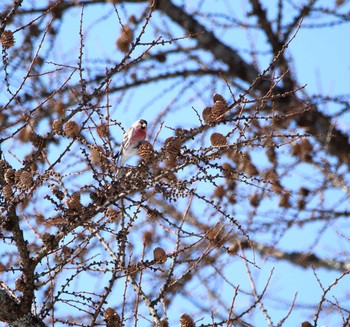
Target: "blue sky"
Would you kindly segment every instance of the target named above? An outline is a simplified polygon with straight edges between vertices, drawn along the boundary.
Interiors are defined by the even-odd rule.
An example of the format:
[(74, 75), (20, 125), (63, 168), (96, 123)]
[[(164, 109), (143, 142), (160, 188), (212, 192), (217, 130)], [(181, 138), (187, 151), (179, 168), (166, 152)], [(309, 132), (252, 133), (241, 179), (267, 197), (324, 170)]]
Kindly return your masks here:
[[(321, 93), (329, 96), (349, 94), (350, 76), (350, 43), (346, 41), (349, 33), (349, 26), (345, 24), (331, 28), (307, 29), (302, 27), (288, 49), (300, 85), (307, 84), (306, 91), (309, 95)], [(205, 107), (212, 95), (209, 79), (202, 85), (194, 85), (182, 91), (180, 86), (167, 82), (157, 83), (140, 88), (134, 93), (122, 98), (114, 97), (110, 99), (112, 107), (111, 112), (114, 118), (121, 121), (126, 129), (137, 118), (146, 118), (152, 124), (155, 116), (167, 106), (172, 105), (174, 98), (185, 94), (184, 99), (192, 97), (192, 101), (182, 108), (175, 107), (172, 114), (166, 115), (164, 124), (172, 127), (177, 125), (188, 128), (199, 124), (192, 106), (199, 110)], [(288, 302), (292, 300), (297, 291), (301, 303), (317, 303), (322, 293), (312, 270), (292, 267), (288, 264), (259, 258), (257, 265), (261, 268), (254, 272), (257, 282), (257, 287), (261, 290), (265, 285), (272, 268), (275, 268), (268, 292), (275, 301), (267, 301), (267, 306), (273, 315), (273, 320), (276, 324), (287, 312)], [(97, 61), (95, 66), (101, 66), (101, 73), (105, 68), (97, 60), (109, 58), (111, 68), (124, 56), (116, 49), (115, 42), (120, 32), (120, 27), (110, 4), (87, 7), (84, 12), (84, 34), (87, 41), (84, 51), (86, 61)], [(68, 14), (54, 48), (62, 50), (56, 52), (44, 47), (42, 51), (48, 53), (48, 61), (64, 64), (77, 64), (79, 49), (78, 37), (81, 8), (76, 8)], [(301, 251), (310, 245), (310, 241), (322, 231), (323, 223), (317, 223), (302, 228), (295, 227), (286, 234), (279, 243), (280, 248)], [(258, 50), (267, 50), (263, 35), (238, 28), (225, 33), (225, 42), (237, 49), (249, 49), (253, 40)], [(250, 286), (245, 267), (241, 262), (231, 262), (228, 256), (226, 276), (233, 279), (234, 283), (248, 290)], [(331, 257), (334, 243), (342, 245), (336, 234), (342, 228), (342, 221), (331, 228), (329, 232), (322, 236), (324, 241), (316, 248), (318, 252)], [(204, 2), (207, 11), (225, 11), (238, 14), (246, 8), (245, 1), (237, 1), (236, 7), (229, 3), (224, 4), (218, 1)], [(294, 182), (307, 180), (309, 184), (317, 182), (317, 170), (303, 167), (295, 171)], [(340, 276), (340, 272), (330, 272), (322, 269), (318, 271), (320, 279), (326, 287)], [(300, 311), (295, 311), (284, 326), (295, 326), (307, 318), (300, 315)], [(349, 132), (350, 115), (344, 117), (337, 124), (345, 131)], [(350, 284), (347, 277), (334, 290), (335, 294), (344, 295), (343, 288)], [(131, 13), (134, 9), (143, 7), (136, 5), (121, 5), (120, 10), (122, 17), (124, 12)], [(191, 308), (189, 303), (178, 300), (174, 312)], [(157, 32), (146, 31), (143, 41), (151, 41), (157, 37)], [(130, 79), (121, 75), (114, 76), (112, 83), (116, 85)], [(333, 318), (324, 315), (322, 321), (327, 327), (336, 324)], [(121, 141), (122, 131), (116, 128), (111, 132), (116, 141)], [(233, 292), (223, 288), (223, 295), (228, 303)], [(262, 69), (268, 65), (269, 58), (259, 57)], [(333, 198), (343, 196), (338, 193), (329, 194), (329, 203), (333, 203)], [(161, 133), (162, 140), (172, 132), (164, 128)], [(257, 316), (255, 324), (260, 325), (265, 321), (263, 316)], [(237, 213), (237, 219), (244, 219), (246, 213), (242, 210)], [(163, 23), (159, 19), (150, 25), (155, 29)], [(180, 28), (170, 25), (177, 31), (179, 37), (184, 35)], [(331, 105), (325, 111), (331, 113), (337, 109)], [(243, 301), (237, 304), (237, 308), (249, 306)], [(185, 40), (178, 43), (186, 45), (194, 42)], [(320, 6), (329, 4), (329, 1), (320, 1)], [(189, 95), (194, 91), (204, 96)], [(159, 95), (159, 89), (165, 89), (164, 94)], [(149, 326), (141, 320), (139, 326)], [(200, 211), (204, 209), (199, 204), (196, 210)], [(344, 248), (349, 247), (348, 242), (344, 241)], [(63, 76), (69, 76), (69, 70), (67, 70)], [(262, 232), (259, 236), (264, 241), (264, 236)], [(205, 58), (209, 64), (211, 57)], [(341, 208), (346, 208), (345, 200)], [(48, 63), (48, 69), (54, 66)], [(142, 51), (136, 51), (135, 56)], [(153, 128), (159, 129), (159, 124)], [(288, 150), (284, 153), (288, 157)], [(135, 73), (143, 74), (144, 71)], [(309, 23), (305, 19), (304, 24)], [(203, 192), (209, 191), (203, 188)]]

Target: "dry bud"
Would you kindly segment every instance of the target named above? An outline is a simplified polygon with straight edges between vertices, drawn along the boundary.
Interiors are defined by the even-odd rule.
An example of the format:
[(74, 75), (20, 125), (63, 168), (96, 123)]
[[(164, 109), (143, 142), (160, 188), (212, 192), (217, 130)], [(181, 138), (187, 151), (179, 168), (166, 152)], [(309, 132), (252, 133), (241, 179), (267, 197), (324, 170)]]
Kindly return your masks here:
[(34, 65), (41, 66), (44, 64), (44, 60), (41, 56), (37, 56), (34, 61)]
[(195, 327), (195, 324), (191, 316), (187, 314), (182, 314), (180, 318), (180, 327)]
[(228, 163), (224, 163), (222, 166), (222, 170), (223, 174), (226, 178), (232, 178), (232, 176), (234, 172), (234, 168)]
[(202, 117), (205, 122), (206, 123), (208, 124), (214, 121), (215, 120), (212, 113), (212, 107), (207, 107), (203, 110), (202, 115)]
[(251, 125), (257, 128), (257, 129), (261, 129), (261, 125), (260, 124), (259, 119), (255, 118), (252, 118), (251, 121)]
[(6, 124), (4, 123), (8, 122), (9, 115), (3, 112), (1, 113), (0, 111), (0, 124)]
[(15, 289), (21, 292), (22, 292), (26, 289), (26, 285), (23, 279), (24, 278), (18, 278), (17, 280), (16, 278), (15, 285)]
[(10, 168), (10, 165), (6, 162), (8, 161), (2, 160), (0, 160), (0, 172), (2, 172), (2, 173), (9, 168)]
[(66, 258), (70, 257), (70, 256), (72, 253), (72, 251), (68, 246), (64, 245), (63, 247), (62, 245), (61, 251), (64, 258)]
[(32, 132), (30, 126), (29, 126), (22, 128), (18, 135), (20, 141), (23, 142), (27, 142), (30, 138), (30, 136)]
[(165, 54), (163, 53), (158, 53), (154, 55), (154, 59), (158, 61), (159, 62), (163, 63), (166, 62), (167, 58)]
[(15, 182), (16, 184), (20, 183), (20, 177), (22, 173), (23, 170), (21, 169), (17, 170), (16, 169), (15, 176)]
[(237, 203), (237, 199), (236, 194), (230, 193), (229, 193), (227, 197), (227, 200), (230, 202), (228, 203), (235, 204)]
[(273, 123), (276, 128), (287, 128), (289, 122), (287, 118), (288, 117), (279, 116), (275, 116), (273, 120)]
[(282, 194), (284, 190), (279, 180), (275, 180), (273, 183), (272, 187), (272, 191), (277, 194)]
[(103, 150), (101, 146), (98, 146), (91, 149), (90, 158), (93, 163), (97, 165), (100, 165), (102, 163), (103, 157)]
[(62, 2), (58, 2), (55, 0), (50, 0), (49, 5), (52, 16), (56, 18), (61, 19), (63, 14), (64, 8), (64, 3)]
[(305, 138), (299, 143), (297, 143), (293, 145), (292, 154), (296, 156), (298, 156), (303, 160), (307, 162), (309, 162), (312, 160), (311, 153), (312, 149), (313, 151), (313, 146), (307, 138)]
[(160, 215), (159, 211), (155, 209), (149, 209), (147, 212), (147, 216), (146, 214), (147, 219), (151, 221), (155, 221)]
[(55, 236), (49, 233), (46, 232), (42, 234), (41, 238), (44, 244), (49, 247), (54, 247), (56, 242), (55, 237)]
[(154, 261), (156, 261), (162, 263), (162, 264), (166, 262), (167, 260), (167, 256), (165, 250), (159, 247), (158, 247), (154, 249), (153, 253)]
[(8, 48), (12, 47), (15, 43), (15, 38), (14, 40), (13, 32), (9, 30), (5, 30), (1, 35), (0, 40), (1, 43), (4, 48)]
[(106, 216), (108, 217), (111, 222), (117, 222), (120, 218), (120, 212), (110, 207), (109, 207), (106, 212)]
[(302, 151), (301, 152), (301, 147), (300, 143), (295, 143), (294, 145), (293, 143), (292, 151), (292, 155), (297, 156), (299, 156), (300, 155)]
[(64, 196), (64, 194), (59, 188), (57, 185), (54, 185), (50, 188), (52, 189), (52, 193), (60, 200), (63, 200)]
[(170, 157), (172, 158), (168, 158), (165, 162), (165, 167), (170, 169), (175, 167), (177, 166), (177, 162), (175, 157)]
[(243, 159), (243, 156), (241, 152), (235, 149), (231, 149), (233, 150), (228, 150), (227, 153), (228, 158), (229, 158), (237, 165), (239, 165)]
[(260, 194), (254, 193), (256, 194), (252, 194), (249, 198), (249, 201), (252, 206), (256, 208), (257, 207), (259, 206), (261, 199), (259, 195)]
[(278, 179), (278, 175), (275, 169), (272, 168), (267, 171), (265, 171), (263, 175), (264, 175), (263, 178), (270, 182), (274, 183)]
[(298, 200), (297, 205), (298, 209), (300, 210), (304, 210), (306, 206), (306, 200), (305, 202), (304, 198), (302, 198)]
[(154, 152), (153, 147), (151, 143), (147, 141), (143, 141), (140, 145), (138, 149), (138, 154), (145, 162), (151, 161), (154, 156)]
[(227, 145), (227, 141), (225, 136), (220, 133), (213, 133), (210, 137), (211, 144), (214, 146), (222, 146)]
[(214, 192), (214, 197), (218, 198), (220, 199), (224, 197), (226, 193), (226, 191), (224, 187), (224, 186), (221, 185), (217, 187), (216, 188)]
[(32, 23), (29, 27), (29, 29), (30, 35), (35, 36), (39, 36), (40, 34), (40, 30), (38, 26), (39, 25), (33, 24)]
[(2, 216), (0, 217), (1, 221), (1, 226), (4, 230), (9, 231), (13, 231), (13, 230), (17, 225), (15, 221), (12, 217), (6, 216)]
[(247, 175), (251, 176), (255, 176), (259, 175), (259, 173), (256, 167), (250, 160), (246, 160), (243, 165), (243, 170)]
[(73, 138), (79, 135), (80, 129), (79, 125), (74, 121), (68, 121), (65, 126), (64, 131), (67, 137), (71, 137)]
[(280, 199), (279, 206), (286, 208), (290, 208), (291, 206), (289, 199), (290, 201), (290, 195), (288, 193), (284, 193), (281, 197)]
[(126, 40), (125, 40), (120, 37), (119, 37), (116, 44), (118, 49), (123, 52), (128, 52), (130, 47), (130, 43)]
[(206, 237), (211, 241), (215, 242), (217, 246), (218, 245), (222, 245), (224, 240), (224, 228), (223, 224), (218, 224), (214, 226), (209, 228), (206, 232)]
[(60, 215), (57, 215), (57, 216), (50, 218), (52, 219), (46, 220), (46, 224), (56, 226), (63, 226), (68, 224), (70, 222), (64, 218)]
[(266, 154), (268, 159), (271, 163), (275, 163), (276, 161), (276, 153), (274, 147), (270, 146), (266, 151)]
[(310, 193), (310, 190), (304, 187), (301, 187), (299, 191), (299, 192), (303, 197), (307, 197)]
[(311, 150), (312, 152), (313, 147), (309, 140), (306, 138), (304, 138), (300, 144), (302, 153), (305, 154), (310, 154)]
[(145, 231), (143, 235), (143, 242), (146, 244), (152, 244), (153, 242), (153, 232), (149, 231)]
[(137, 24), (138, 22), (138, 21), (135, 15), (130, 15), (129, 19), (127, 20), (132, 24)]
[(175, 173), (171, 172), (166, 172), (164, 175), (165, 178), (169, 181), (176, 181), (177, 179), (177, 177)]
[(138, 265), (129, 265), (126, 270), (126, 273), (129, 275), (135, 275), (139, 270), (140, 269), (136, 266)]

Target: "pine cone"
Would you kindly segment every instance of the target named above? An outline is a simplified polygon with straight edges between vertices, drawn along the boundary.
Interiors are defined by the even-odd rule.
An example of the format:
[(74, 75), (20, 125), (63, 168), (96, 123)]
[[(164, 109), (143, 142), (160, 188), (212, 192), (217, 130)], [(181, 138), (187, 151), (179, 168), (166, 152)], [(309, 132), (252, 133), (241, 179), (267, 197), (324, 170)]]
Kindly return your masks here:
[(212, 109), (212, 114), (215, 120), (219, 118), (225, 114), (228, 109), (226, 102), (225, 102), (218, 100), (219, 101), (215, 101), (215, 102)]
[(5, 172), (9, 167), (10, 169), (10, 165), (6, 162), (8, 161), (2, 160), (0, 160), (0, 171), (1, 173)]
[(155, 209), (149, 209), (147, 212), (147, 216), (146, 214), (147, 219), (151, 221), (155, 221), (160, 215), (159, 211)]
[(228, 163), (224, 163), (222, 166), (222, 171), (224, 176), (229, 179), (232, 178), (233, 173), (235, 172), (233, 167)]
[(301, 327), (313, 327), (313, 326), (310, 322), (306, 321), (304, 321), (303, 323), (302, 321)]
[(166, 156), (167, 154), (168, 159), (172, 160), (176, 158), (180, 153), (180, 148), (181, 150), (182, 143), (180, 139), (175, 137), (170, 137), (166, 139), (164, 144), (165, 150)]
[(203, 110), (202, 115), (202, 117), (205, 122), (206, 123), (208, 124), (214, 121), (215, 120), (212, 113), (212, 107), (207, 107)]
[(153, 254), (154, 260), (163, 264), (164, 263), (166, 262), (167, 258), (167, 256), (165, 250), (162, 248), (158, 247), (154, 249)]
[(9, 168), (5, 171), (4, 178), (6, 182), (6, 183), (10, 184), (10, 185), (15, 183), (15, 176), (16, 170), (12, 168)]
[(54, 110), (59, 116), (60, 117), (64, 116), (66, 111), (66, 108), (63, 102), (59, 100), (59, 101), (56, 102), (53, 107)]
[(107, 137), (109, 134), (109, 126), (106, 124), (99, 124), (101, 125), (97, 126), (97, 132), (100, 137)]
[(215, 103), (217, 101), (223, 101), (221, 102), (226, 103), (226, 101), (224, 97), (220, 94), (217, 93), (213, 95), (213, 102)]
[(220, 133), (213, 133), (210, 138), (211, 144), (214, 146), (222, 146), (227, 145), (227, 141), (225, 136)]
[(12, 188), (10, 185), (6, 185), (2, 187), (2, 191), (3, 197), (7, 200), (11, 199), (13, 195)]
[(82, 204), (80, 202), (80, 193), (78, 192), (76, 192), (71, 195), (72, 196), (68, 199), (67, 204), (68, 208), (72, 210), (79, 211), (82, 209)]
[(214, 195), (214, 197), (221, 199), (225, 196), (226, 192), (225, 188), (223, 188), (225, 187), (221, 185), (217, 187), (216, 188), (213, 195)]
[(122, 29), (121, 34), (117, 41), (117, 46), (120, 51), (124, 52), (128, 52), (130, 48), (131, 43), (134, 37), (134, 35), (133, 31), (129, 25), (124, 25)]
[(71, 137), (73, 138), (79, 135), (80, 131), (80, 128), (78, 124), (74, 121), (68, 121), (65, 126), (64, 130), (67, 137)]
[(107, 327), (120, 327), (122, 326), (121, 321), (119, 314), (115, 312), (115, 310), (109, 307), (105, 310), (104, 316), (107, 324)]
[(29, 139), (36, 148), (44, 148), (46, 144), (46, 142), (44, 138), (37, 134), (33, 133), (30, 134)]
[(60, 119), (56, 119), (52, 122), (51, 126), (52, 130), (52, 132), (56, 134), (60, 134), (62, 131), (62, 123)]
[(13, 32), (9, 30), (6, 30), (1, 34), (0, 41), (4, 48), (9, 48), (13, 46), (14, 46), (15, 42), (14, 35), (13, 37)]
[(151, 143), (147, 141), (143, 141), (140, 145), (138, 149), (138, 153), (141, 158), (145, 161), (147, 162), (152, 160), (154, 156), (154, 152), (153, 147)]
[(183, 314), (180, 318), (180, 327), (195, 327), (195, 324), (191, 316), (187, 314)]
[(26, 188), (31, 188), (29, 187), (33, 186), (33, 177), (31, 172), (26, 171), (22, 170), (19, 176), (19, 182), (21, 186), (21, 187)]

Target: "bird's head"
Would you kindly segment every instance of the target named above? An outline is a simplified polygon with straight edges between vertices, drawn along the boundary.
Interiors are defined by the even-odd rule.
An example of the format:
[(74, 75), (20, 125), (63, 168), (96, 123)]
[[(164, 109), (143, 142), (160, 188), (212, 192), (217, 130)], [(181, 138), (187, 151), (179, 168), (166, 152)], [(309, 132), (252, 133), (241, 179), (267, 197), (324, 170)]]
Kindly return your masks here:
[(141, 128), (142, 129), (146, 129), (147, 127), (147, 121), (142, 119), (141, 119), (138, 121)]

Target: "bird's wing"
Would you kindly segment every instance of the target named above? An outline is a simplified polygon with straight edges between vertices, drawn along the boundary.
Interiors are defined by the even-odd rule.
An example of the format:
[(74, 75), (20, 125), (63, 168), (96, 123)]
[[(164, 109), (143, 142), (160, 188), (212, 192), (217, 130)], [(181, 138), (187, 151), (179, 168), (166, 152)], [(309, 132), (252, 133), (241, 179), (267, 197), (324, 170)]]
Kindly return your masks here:
[(116, 156), (115, 157), (117, 160), (117, 164), (119, 164), (122, 159), (122, 157), (125, 147), (126, 149), (129, 147), (130, 141), (134, 133), (133, 127), (129, 127), (127, 131), (124, 134), (124, 136), (120, 146), (120, 148)]

